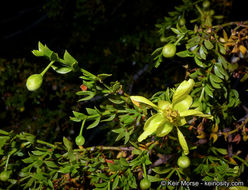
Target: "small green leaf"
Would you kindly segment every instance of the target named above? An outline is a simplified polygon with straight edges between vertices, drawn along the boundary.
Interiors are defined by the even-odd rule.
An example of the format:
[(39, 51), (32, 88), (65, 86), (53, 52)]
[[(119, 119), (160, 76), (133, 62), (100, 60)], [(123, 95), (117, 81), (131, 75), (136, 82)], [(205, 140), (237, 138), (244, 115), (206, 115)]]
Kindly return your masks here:
[(87, 127), (87, 129), (90, 129), (95, 127), (99, 124), (100, 120), (100, 116), (96, 118), (94, 122)]
[(80, 121), (85, 119), (88, 117), (84, 114), (79, 112), (73, 111), (73, 115), (78, 119), (79, 119)]
[(39, 151), (31, 151), (34, 155), (39, 156), (45, 154), (45, 152)]
[(112, 187), (113, 190), (117, 188), (118, 187), (119, 179), (120, 179), (119, 175), (117, 175), (114, 180)]
[(116, 116), (116, 114), (111, 114), (109, 118), (101, 120), (101, 122), (105, 122), (112, 121)]
[(226, 149), (222, 148), (215, 148), (215, 150), (219, 152), (219, 153), (223, 155), (227, 155), (228, 153)]
[(214, 48), (214, 45), (209, 41), (211, 40), (204, 40), (204, 44), (206, 48), (210, 50)]
[(164, 174), (168, 173), (173, 169), (170, 167), (158, 166), (160, 167), (156, 167), (152, 169), (155, 173), (160, 174)]
[(63, 63), (66, 65), (70, 66), (72, 68), (74, 65), (75, 64), (77, 63), (77, 60), (76, 60), (71, 56), (67, 50), (66, 49), (63, 57), (64, 58)]
[(194, 58), (195, 62), (198, 66), (204, 68), (208, 66), (201, 61), (195, 56)]
[(84, 95), (85, 97), (81, 99), (77, 100), (80, 101), (84, 101), (92, 99), (95, 95), (97, 93), (90, 91), (80, 91), (75, 94), (80, 95)]
[(186, 50), (185, 51), (177, 52), (176, 55), (183, 58), (188, 57), (193, 57), (193, 55), (190, 51)]
[(63, 137), (63, 142), (65, 146), (68, 151), (71, 150), (72, 150), (72, 143), (65, 137)]
[(204, 52), (204, 48), (205, 47), (201, 46), (199, 51), (200, 55), (201, 58), (205, 60), (206, 60), (206, 53)]
[(179, 35), (180, 34), (181, 34), (179, 30), (175, 28), (170, 28), (174, 33)]
[(50, 161), (44, 161), (47, 166), (51, 168), (58, 168), (58, 166), (54, 163), (56, 162)]
[(214, 66), (214, 71), (216, 76), (222, 79), (224, 79), (224, 77), (220, 72), (217, 66)]
[(209, 97), (213, 98), (213, 93), (210, 86), (207, 84), (204, 88), (204, 90), (208, 96), (211, 96)]
[(52, 67), (56, 72), (60, 74), (64, 74), (68, 73), (72, 71), (72, 68), (70, 67), (59, 67), (52, 65)]
[(121, 104), (125, 102), (126, 101), (114, 99), (108, 98), (109, 101), (115, 104)]
[(210, 77), (210, 82), (211, 80), (214, 81), (216, 83), (222, 83), (223, 82), (220, 78), (215, 75), (211, 73), (209, 79)]

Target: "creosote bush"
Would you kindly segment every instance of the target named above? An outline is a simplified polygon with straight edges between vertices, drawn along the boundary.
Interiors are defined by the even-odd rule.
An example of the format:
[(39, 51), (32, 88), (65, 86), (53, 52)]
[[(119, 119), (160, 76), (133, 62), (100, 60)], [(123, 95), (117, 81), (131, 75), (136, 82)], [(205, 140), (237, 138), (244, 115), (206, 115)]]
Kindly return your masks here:
[[(33, 91), (42, 88), (41, 84), (47, 70), (51, 68), (58, 74), (66, 74), (79, 69), (81, 73), (82, 84), (78, 93), (79, 102), (94, 101), (96, 97), (101, 97), (101, 102), (85, 109), (72, 111), (71, 120), (78, 123), (81, 127), (79, 133), (73, 141), (63, 136), (62, 142), (48, 143), (33, 135), (25, 132), (17, 134), (13, 131), (0, 130), (0, 173), (0, 186), (5, 188), (34, 189), (145, 189), (192, 189), (197, 188), (238, 189), (245, 190), (248, 182), (246, 177), (248, 162), (247, 142), (248, 138), (247, 117), (247, 108), (245, 104), (240, 98), (243, 92), (238, 89), (247, 88), (248, 68), (248, 43), (247, 39), (248, 29), (248, 21), (240, 22), (222, 22), (223, 16), (215, 14), (210, 1), (196, 1), (184, 0), (180, 6), (175, 7), (158, 27), (161, 41), (161, 45), (153, 53), (155, 68), (167, 63), (174, 59), (185, 68), (184, 80), (172, 87), (157, 92), (150, 97), (145, 97), (138, 94), (128, 94), (124, 87), (119, 81), (109, 82), (111, 74), (94, 74), (82, 68), (78, 68), (78, 62), (67, 50), (62, 57), (42, 43), (38, 42), (38, 49), (31, 52), (37, 57), (44, 57), (49, 60), (49, 64), (40, 74), (32, 75), (27, 81), (28, 90)], [(115, 139), (115, 143), (110, 143), (105, 145), (87, 146), (87, 138), (84, 134), (85, 130), (90, 130), (97, 127), (108, 132), (101, 137)], [(246, 110), (246, 115), (241, 115), (236, 110)], [(170, 185), (169, 181), (175, 182), (175, 186)]]

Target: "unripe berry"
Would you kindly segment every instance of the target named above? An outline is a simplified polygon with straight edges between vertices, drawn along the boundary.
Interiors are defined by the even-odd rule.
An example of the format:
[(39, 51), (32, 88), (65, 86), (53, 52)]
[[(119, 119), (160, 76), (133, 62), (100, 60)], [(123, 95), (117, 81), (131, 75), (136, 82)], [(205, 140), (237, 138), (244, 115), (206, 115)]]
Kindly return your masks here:
[(30, 76), (29, 76), (26, 82), (26, 86), (29, 91), (34, 91), (40, 88), (41, 84), (42, 84), (43, 78), (41, 74), (34, 74)]

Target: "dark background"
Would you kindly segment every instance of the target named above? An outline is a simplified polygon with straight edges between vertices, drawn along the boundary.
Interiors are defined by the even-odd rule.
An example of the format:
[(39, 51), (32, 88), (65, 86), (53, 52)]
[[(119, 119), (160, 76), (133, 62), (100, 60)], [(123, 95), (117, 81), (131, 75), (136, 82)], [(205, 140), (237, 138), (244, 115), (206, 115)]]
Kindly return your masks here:
[[(25, 131), (35, 134), (40, 134), (49, 141), (60, 140), (61, 134), (78, 133), (74, 131), (76, 125), (68, 120), (72, 110), (82, 110), (86, 105), (77, 104), (76, 92), (80, 90), (81, 81), (78, 77), (80, 73), (72, 73), (62, 77), (49, 69), (41, 89), (33, 93), (28, 92), (25, 87), (26, 78), (32, 74), (41, 72), (48, 63), (45, 59), (36, 58), (30, 51), (37, 48), (38, 40), (62, 56), (65, 49), (79, 62), (79, 66), (95, 74), (104, 73), (112, 73), (112, 81), (118, 80), (124, 84), (124, 88), (128, 93), (133, 94), (140, 92), (150, 95), (159, 90), (164, 89), (180, 79), (182, 67), (172, 60), (170, 65), (163, 64), (157, 69), (152, 68), (154, 63), (151, 54), (155, 49), (162, 46), (155, 24), (163, 22), (163, 16), (168, 16), (168, 12), (174, 10), (174, 6), (181, 4), (180, 0), (167, 1), (163, 0), (75, 0), (57, 0), (13, 1), (9, 0), (1, 3), (0, 10), (0, 56), (1, 60), (0, 69), (4, 68), (0, 75), (1, 79), (0, 90), (1, 94), (0, 107), (1, 111), (0, 115), (1, 127), (8, 130)], [(239, 0), (232, 1), (224, 0), (214, 0), (211, 5), (215, 10), (217, 14), (225, 14), (225, 19), (229, 21), (247, 20), (245, 1)], [(143, 73), (137, 80), (133, 81), (134, 76), (148, 65), (150, 69)], [(56, 128), (57, 134), (53, 134)]]

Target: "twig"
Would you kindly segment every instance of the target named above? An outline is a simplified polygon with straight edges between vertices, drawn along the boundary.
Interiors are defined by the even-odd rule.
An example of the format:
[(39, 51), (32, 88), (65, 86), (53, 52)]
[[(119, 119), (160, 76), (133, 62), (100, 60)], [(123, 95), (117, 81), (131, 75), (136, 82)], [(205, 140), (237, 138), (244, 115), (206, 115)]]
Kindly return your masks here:
[(89, 147), (82, 149), (75, 149), (75, 151), (87, 151), (92, 152), (98, 150), (106, 150), (121, 151), (131, 151), (135, 149), (134, 147), (121, 147), (105, 146), (91, 146), (93, 147)]

